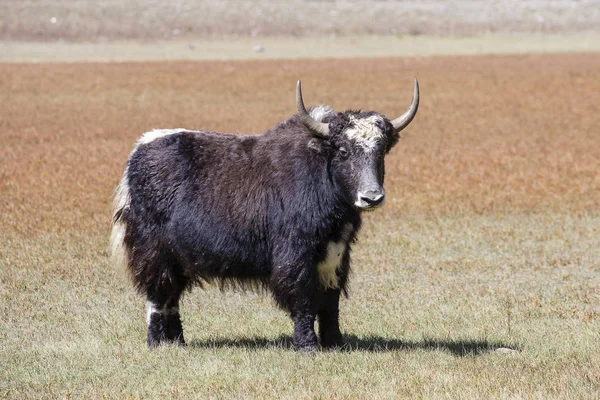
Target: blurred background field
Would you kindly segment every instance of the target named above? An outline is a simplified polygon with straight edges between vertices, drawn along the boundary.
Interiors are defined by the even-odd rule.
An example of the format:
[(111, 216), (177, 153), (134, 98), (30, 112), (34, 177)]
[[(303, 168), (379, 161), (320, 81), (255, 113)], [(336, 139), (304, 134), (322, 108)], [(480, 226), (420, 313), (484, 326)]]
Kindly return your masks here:
[[(598, 2), (487, 2), (485, 6), (472, 2), (305, 2), (286, 9), (282, 2), (239, 3), (237, 18), (227, 9), (205, 3), (16, 2), (8, 0), (0, 4), (2, 50), (0, 74), (0, 398), (596, 398), (600, 390), (600, 101), (600, 55), (577, 38), (597, 36)], [(110, 266), (107, 250), (111, 197), (136, 138), (149, 129), (176, 127), (257, 134), (294, 113), (294, 82), (302, 78), (306, 104), (329, 104), (338, 109), (354, 108), (373, 109), (392, 117), (409, 106), (413, 76), (419, 77), (422, 98), (419, 113), (386, 161), (386, 206), (368, 215), (353, 254), (350, 298), (342, 301), (342, 330), (350, 346), (347, 352), (323, 352), (311, 359), (290, 349), (291, 321), (265, 294), (193, 290), (182, 303), (188, 349), (166, 347), (150, 352), (145, 347), (144, 299), (136, 295), (124, 272)], [(392, 40), (404, 43), (455, 43), (454, 53), (466, 54), (464, 43), (477, 40), (477, 53), (494, 52), (508, 40), (564, 43), (564, 48), (533, 46), (509, 55), (423, 55), (396, 48), (391, 52), (368, 53)], [(193, 53), (202, 46), (232, 46), (216, 60), (192, 61), (169, 48), (176, 46)], [(303, 53), (273, 56), (275, 44), (295, 43)], [(320, 19), (332, 24), (321, 32), (313, 27)], [(191, 22), (194, 28), (174, 34), (173, 29)], [(346, 42), (350, 53), (334, 53)], [(330, 42), (331, 53), (315, 50)], [(139, 48), (148, 49), (147, 57), (140, 57)], [(226, 58), (266, 58), (233, 61)]]
[(216, 2), (208, 0), (140, 1), (126, 1), (110, 0), (99, 2), (84, 0), (51, 1), (45, 0), (4, 0), (0, 6), (1, 25), (0, 35), (8, 39), (49, 41), (59, 39), (71, 41), (93, 41), (123, 39), (166, 39), (176, 37), (231, 37), (365, 35), (402, 35), (469, 36), (495, 32), (513, 33), (529, 33), (534, 32), (555, 33), (597, 31), (600, 18), (600, 2), (596, 0), (556, 0), (460, 1), (428, 0), (423, 1), (391, 0), (368, 1), (362, 0), (300, 0), (278, 1), (269, 0), (249, 1), (224, 0)]
[(113, 61), (181, 59), (248, 59), (401, 56), (439, 54), (468, 54), (600, 51), (600, 1), (594, 0), (459, 1), (431, 0), (417, 2), (404, 0), (372, 1), (357, 0), (313, 1), (209, 1), (205, 0), (147, 1), (115, 1), (92, 2), (88, 0), (48, 1), (3, 0), (0, 4), (0, 61)]

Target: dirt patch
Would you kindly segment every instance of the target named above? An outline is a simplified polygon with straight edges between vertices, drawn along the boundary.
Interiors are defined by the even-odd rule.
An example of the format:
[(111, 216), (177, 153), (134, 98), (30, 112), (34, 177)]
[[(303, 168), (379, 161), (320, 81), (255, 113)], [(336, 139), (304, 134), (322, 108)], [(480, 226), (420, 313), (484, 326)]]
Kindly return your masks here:
[(409, 105), (413, 75), (419, 77), (423, 96), (419, 115), (386, 161), (388, 203), (376, 218), (417, 214), (510, 213), (540, 210), (586, 211), (600, 208), (600, 151), (596, 134), (600, 121), (600, 55), (546, 55), (397, 58), (338, 60), (125, 63), (121, 64), (0, 64), (0, 130), (4, 146), (0, 156), (0, 224), (4, 230), (26, 233), (69, 230), (98, 232), (107, 229), (111, 196), (132, 146), (139, 134), (153, 128), (183, 127), (218, 131), (259, 132), (292, 115), (294, 108), (294, 88), (297, 78), (303, 78), (306, 104), (328, 103), (338, 109), (355, 108), (374, 109), (394, 117)]

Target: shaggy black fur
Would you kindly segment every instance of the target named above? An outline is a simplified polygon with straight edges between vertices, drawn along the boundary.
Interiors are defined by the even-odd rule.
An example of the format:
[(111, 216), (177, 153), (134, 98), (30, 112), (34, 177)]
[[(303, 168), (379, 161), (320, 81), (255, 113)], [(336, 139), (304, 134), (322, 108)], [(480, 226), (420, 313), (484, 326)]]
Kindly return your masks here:
[[(378, 114), (373, 112), (347, 111), (327, 115), (324, 120), (330, 125), (331, 136), (327, 139), (316, 138), (295, 115), (261, 135), (251, 136), (188, 131), (171, 134), (137, 146), (129, 158), (126, 171), (130, 201), (115, 211), (114, 222), (126, 225), (124, 244), (128, 251), (128, 265), (136, 287), (158, 310), (176, 307), (183, 292), (204, 281), (234, 282), (243, 286), (258, 284), (269, 289), (280, 306), (289, 311), (294, 323), (293, 341), (298, 350), (315, 351), (318, 342), (313, 323), (318, 318), (321, 343), (325, 348), (343, 345), (338, 319), (340, 293), (346, 291), (350, 264), (350, 247), (361, 225), (360, 210), (354, 204), (367, 170), (379, 186), (383, 184), (383, 157), (400, 138), (384, 116), (380, 128), (384, 134), (370, 153), (343, 134), (351, 125), (350, 114), (360, 118)], [(179, 312), (168, 314), (153, 313), (149, 316), (148, 345), (153, 346), (162, 342), (184, 342)], [(327, 257), (328, 243), (344, 241), (341, 233), (349, 223), (351, 228), (337, 274), (338, 287), (326, 289), (319, 281), (318, 265)]]

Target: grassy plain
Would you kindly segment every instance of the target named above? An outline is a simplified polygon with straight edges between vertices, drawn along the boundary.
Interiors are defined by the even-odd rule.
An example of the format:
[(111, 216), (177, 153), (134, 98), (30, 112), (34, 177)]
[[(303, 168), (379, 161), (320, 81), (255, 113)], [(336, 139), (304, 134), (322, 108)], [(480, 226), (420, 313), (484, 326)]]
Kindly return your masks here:
[[(507, 398), (597, 398), (600, 391), (600, 196), (600, 54), (476, 56), (328, 60), (55, 64), (0, 64), (0, 398), (392, 398), (396, 397)], [(293, 113), (295, 79), (302, 78), (307, 104), (327, 103), (337, 108), (371, 108), (395, 117), (409, 104), (413, 75), (421, 80), (422, 100), (418, 116), (386, 162), (387, 205), (368, 216), (354, 252), (350, 299), (342, 301), (342, 328), (350, 347), (345, 351), (320, 353), (312, 358), (290, 350), (291, 321), (263, 294), (195, 290), (182, 301), (188, 348), (164, 347), (152, 352), (145, 349), (144, 300), (135, 294), (124, 273), (109, 264), (107, 250), (111, 197), (133, 144), (142, 132), (162, 126), (223, 131), (260, 132)]]

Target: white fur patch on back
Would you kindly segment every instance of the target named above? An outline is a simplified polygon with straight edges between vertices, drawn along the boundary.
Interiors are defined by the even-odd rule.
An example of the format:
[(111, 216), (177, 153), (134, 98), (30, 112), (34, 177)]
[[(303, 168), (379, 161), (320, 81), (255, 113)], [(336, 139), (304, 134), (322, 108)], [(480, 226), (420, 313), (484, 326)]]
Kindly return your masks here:
[(353, 225), (349, 223), (344, 226), (339, 242), (329, 242), (327, 249), (327, 254), (325, 260), (318, 264), (318, 270), (320, 282), (324, 288), (338, 288), (339, 284), (336, 272), (340, 265), (344, 254), (347, 248), (349, 239), (353, 229)]
[(364, 118), (357, 118), (351, 115), (350, 120), (353, 126), (345, 131), (345, 133), (349, 139), (353, 141), (362, 147), (367, 151), (373, 150), (378, 140), (383, 137), (383, 133), (376, 123), (383, 121), (382, 117), (378, 115), (374, 115)]
[(144, 133), (140, 138), (137, 143), (138, 145), (143, 144), (147, 144), (157, 139), (173, 134), (187, 131), (186, 129), (180, 128), (174, 129), (155, 129), (151, 131)]
[(332, 107), (325, 105), (318, 105), (311, 109), (309, 113), (310, 116), (314, 119), (320, 122), (322, 122), (325, 117), (331, 114), (335, 113), (335, 111)]

